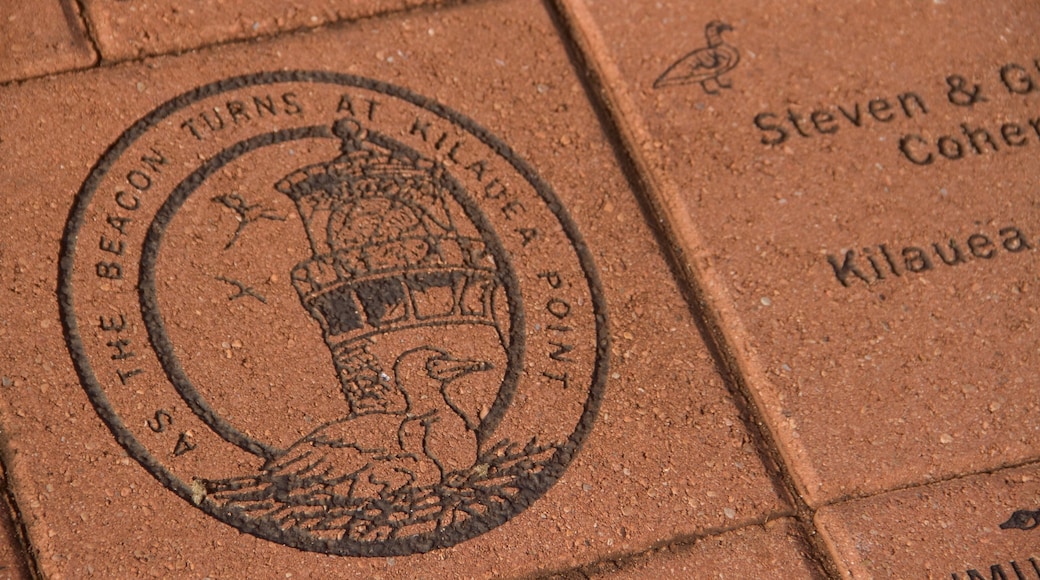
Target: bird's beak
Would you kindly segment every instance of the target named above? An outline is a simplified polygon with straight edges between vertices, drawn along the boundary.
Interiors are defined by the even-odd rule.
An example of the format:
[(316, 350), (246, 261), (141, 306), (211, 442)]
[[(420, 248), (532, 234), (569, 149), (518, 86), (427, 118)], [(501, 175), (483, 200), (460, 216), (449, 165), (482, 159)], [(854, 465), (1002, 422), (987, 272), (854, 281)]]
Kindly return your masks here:
[(495, 367), (489, 362), (477, 360), (463, 359), (455, 359), (447, 357), (438, 357), (429, 359), (426, 366), (430, 377), (443, 382), (450, 382), (473, 372), (492, 370)]

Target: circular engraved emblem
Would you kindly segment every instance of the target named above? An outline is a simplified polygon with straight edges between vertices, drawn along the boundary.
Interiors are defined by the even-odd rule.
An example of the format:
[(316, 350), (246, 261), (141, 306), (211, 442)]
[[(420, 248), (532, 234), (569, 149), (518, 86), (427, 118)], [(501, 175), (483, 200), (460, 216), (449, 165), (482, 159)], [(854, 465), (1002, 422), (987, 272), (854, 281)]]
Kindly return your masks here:
[(167, 102), (128, 129), (101, 159), (80, 190), (66, 226), (58, 290), (70, 353), (90, 399), (123, 448), (166, 487), (200, 510), (246, 533), (304, 550), (351, 556), (405, 555), (450, 546), (486, 532), (527, 508), (558, 480), (589, 433), (602, 395), (608, 350), (604, 302), (588, 250), (553, 192), (510, 148), (467, 117), (406, 89), (359, 77), (323, 72), (277, 72), (233, 78), (198, 88)]

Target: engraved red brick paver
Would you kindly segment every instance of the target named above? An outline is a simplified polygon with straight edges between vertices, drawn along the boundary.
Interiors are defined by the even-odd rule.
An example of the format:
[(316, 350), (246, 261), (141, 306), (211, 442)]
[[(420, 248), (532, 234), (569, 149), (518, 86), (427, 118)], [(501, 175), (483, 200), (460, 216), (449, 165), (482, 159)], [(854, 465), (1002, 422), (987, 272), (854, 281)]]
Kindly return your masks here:
[[(340, 20), (350, 20), (437, 2), (430, 0), (310, 0), (276, 3), (253, 0), (208, 0), (201, 2), (184, 3), (173, 0), (86, 0), (84, 4), (103, 57), (115, 60), (187, 50), (204, 45), (273, 34), (284, 31), (317, 26)], [(383, 58), (398, 56), (391, 52)]]
[(983, 578), (1040, 579), (1040, 543), (1037, 538), (1040, 520), (1040, 470), (1031, 466), (890, 493), (872, 498), (821, 509), (817, 514), (817, 522), (823, 536), (839, 556), (842, 575), (851, 578), (928, 578), (961, 580)]
[(86, 37), (75, 2), (68, 0), (45, 0), (38, 2), (6, 2), (0, 9), (0, 64), (0, 82), (36, 76), (89, 66), (95, 61), (95, 54)]
[[(564, 571), (608, 559), (619, 560), (678, 539), (713, 534), (791, 515), (735, 405), (646, 223), (549, 14), (527, 2), (509, 1), (411, 13), (345, 27), (91, 71), (2, 89), (0, 172), (14, 194), (0, 197), (5, 318), (0, 363), (12, 383), (1, 392), (11, 489), (46, 577), (232, 576), (371, 577), (517, 576)], [(465, 407), (428, 411), (447, 424), (451, 412), (482, 421), (508, 408), (496, 433), (535, 434), (508, 464), (501, 454), (474, 464), (464, 475), (479, 482), (501, 470), (560, 469), (578, 452), (541, 499), (517, 493), (511, 520), (473, 538), (424, 554), (357, 557), (335, 539), (341, 505), (324, 501), (327, 519), (291, 502), (321, 500), (313, 486), (327, 485), (336, 501), (354, 498), (329, 479), (343, 472), (298, 471), (299, 478), (277, 479), (317, 457), (331, 465), (333, 450), (383, 466), (368, 442), (332, 436), (327, 428), (392, 422), (410, 462), (444, 442), (433, 437), (412, 448), (418, 421), (397, 423), (394, 404), (415, 408), (440, 400)], [(442, 211), (423, 198), (425, 236), (439, 236), (440, 257), (421, 264), (408, 261), (431, 238), (409, 238), (415, 225), (400, 207), (332, 211), (358, 175), (379, 181), (382, 170), (396, 185), (450, 177), (475, 196), (479, 211), (447, 202)], [(469, 304), (440, 312), (442, 323), (474, 325), (449, 336), (414, 369), (390, 358), (377, 373), (370, 357), (402, 347), (422, 309), (448, 303)], [(523, 322), (526, 351), (522, 370), (490, 347), (463, 356), (448, 353), (495, 327), (503, 334)], [(447, 280), (481, 280), (490, 270), (525, 296), (523, 321), (494, 293), (481, 311), (478, 285), (438, 294)], [(455, 380), (476, 373), (518, 371), (518, 393), (471, 409), (464, 403), (481, 384)], [(352, 390), (350, 417), (343, 389), (392, 384), (418, 390), (417, 376), (439, 381), (430, 395), (384, 399), (386, 410)], [(365, 353), (337, 354), (337, 337), (357, 331), (351, 316), (364, 317), (375, 331)], [(282, 73), (254, 76), (169, 99), (222, 79), (285, 69), (329, 71), (375, 79), (410, 91), (328, 75)], [(313, 528), (286, 523), (283, 535), (248, 515), (275, 507)], [(358, 271), (370, 276), (349, 295), (366, 306), (352, 315), (332, 299)], [(588, 428), (581, 450), (561, 444), (559, 456), (536, 446)], [(263, 445), (300, 452), (280, 468), (262, 462)], [(372, 264), (389, 264), (412, 272), (399, 287)], [(761, 539), (763, 545), (792, 545), (786, 523)], [(540, 202), (532, 184), (543, 180), (559, 198), (559, 206)], [(453, 278), (416, 270), (438, 260), (453, 265)], [(460, 262), (464, 254), (483, 243), (491, 261)], [(168, 376), (186, 376), (198, 396), (175, 391)], [(505, 251), (474, 239), (494, 227)], [(593, 397), (597, 369), (606, 370), (601, 402)], [(476, 120), (480, 127), (454, 120), (441, 104)], [(733, 542), (758, 551), (755, 531)], [(417, 479), (435, 474), (428, 461), (414, 468)], [(397, 481), (405, 472), (385, 469), (377, 481)], [(565, 210), (584, 243), (561, 226)], [(354, 235), (376, 240), (360, 255)], [(408, 150), (439, 163), (445, 173), (410, 156)], [(366, 537), (378, 548), (385, 521)], [(80, 372), (74, 369), (63, 331), (70, 337)], [(481, 518), (481, 503), (457, 518)], [(527, 165), (510, 168), (510, 147)], [(596, 270), (576, 262), (583, 247)], [(54, 297), (60, 268), (64, 306)], [(222, 390), (223, 380), (247, 387)]]
[(85, 0), (82, 20), (74, 2), (7, 8), (0, 95), (0, 317), (0, 491), (0, 578), (157, 577), (802, 577), (1040, 579), (1036, 372), (1037, 165), (1029, 161), (1040, 146), (1040, 12), (1027, 2), (836, 5), (832, 3), (549, 1), (213, 3)]
[(643, 557), (631, 560), (620, 565), (603, 564), (600, 569), (588, 571), (588, 577), (614, 580), (652, 578), (771, 578), (778, 577), (808, 579), (824, 578), (822, 571), (810, 560), (806, 558), (806, 549), (793, 521), (783, 519), (769, 522), (762, 526), (755, 526), (699, 540), (693, 546), (676, 546), (653, 552)]
[(1035, 201), (1040, 146), (1037, 29), (1040, 13), (1032, 2), (1008, 1), (969, 4), (878, 2), (868, 7), (849, 3), (682, 2), (563, 1), (585, 47), (604, 60), (591, 59), (622, 133), (645, 172), (652, 199), (710, 306), (708, 310), (806, 499), (814, 504), (1036, 459), (1040, 445), (1037, 417), (1037, 267), (1040, 254), (1040, 224)]

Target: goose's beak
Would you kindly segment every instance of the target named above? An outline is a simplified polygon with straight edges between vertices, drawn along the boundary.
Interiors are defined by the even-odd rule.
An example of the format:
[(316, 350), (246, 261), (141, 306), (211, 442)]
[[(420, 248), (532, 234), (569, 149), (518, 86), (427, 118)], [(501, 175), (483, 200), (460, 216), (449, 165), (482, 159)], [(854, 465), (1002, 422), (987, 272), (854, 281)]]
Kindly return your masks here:
[(441, 357), (435, 357), (428, 360), (426, 366), (427, 371), (430, 377), (436, 380), (446, 383), (457, 379), (468, 374), (475, 372), (492, 370), (494, 367), (490, 362), (477, 360), (465, 359), (456, 359), (446, 356)]

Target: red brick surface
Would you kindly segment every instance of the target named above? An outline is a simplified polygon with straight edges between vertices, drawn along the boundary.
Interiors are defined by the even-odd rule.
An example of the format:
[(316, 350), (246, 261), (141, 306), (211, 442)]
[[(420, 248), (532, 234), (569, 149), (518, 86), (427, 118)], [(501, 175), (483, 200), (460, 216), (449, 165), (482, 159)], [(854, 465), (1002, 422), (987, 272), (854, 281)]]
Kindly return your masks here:
[(677, 546), (653, 552), (619, 565), (605, 564), (589, 572), (589, 577), (615, 580), (650, 578), (702, 578), (706, 579), (782, 577), (812, 579), (825, 577), (820, 569), (806, 557), (806, 546), (793, 521), (784, 519), (769, 522), (763, 526), (753, 526), (703, 539), (690, 546)]
[(1033, 466), (890, 493), (872, 498), (821, 509), (816, 516), (823, 535), (839, 556), (842, 575), (849, 578), (1032, 578), (1040, 577), (1040, 543), (1037, 538), (1038, 494), (1040, 490), (1040, 470)]
[[(1037, 10), (1031, 3), (1008, 1), (972, 5), (880, 3), (865, 11), (860, 5), (808, 2), (780, 5), (760, 2), (571, 2), (595, 41), (612, 100), (657, 192), (656, 203), (684, 243), (685, 259), (699, 271), (730, 349), (809, 502), (815, 504), (1037, 458), (1035, 421), (1036, 325), (1035, 271), (1040, 250), (1040, 222), (1033, 208), (1038, 166), (1030, 161), (1040, 144), (1040, 135), (1030, 127), (1040, 96), (1029, 86), (1035, 76)], [(720, 38), (740, 53), (739, 62), (719, 79), (732, 87), (674, 80), (687, 64), (669, 67), (708, 42), (705, 30), (714, 19), (728, 23)], [(860, 275), (842, 269), (849, 251)], [(942, 136), (948, 156), (962, 158), (948, 161), (935, 148)], [(1004, 142), (1000, 131), (1010, 131), (1012, 145)], [(909, 158), (899, 147), (907, 138)]]
[[(0, 578), (7, 580), (20, 580), (24, 578), (29, 578), (26, 559), (18, 538), (17, 525), (14, 519), (11, 507), (5, 498), (0, 498)], [(2, 469), (0, 469), (0, 486), (6, 488), (6, 481)]]
[(75, 2), (67, 0), (45, 0), (38, 2), (5, 2), (0, 9), (0, 37), (3, 41), (0, 45), (0, 82), (20, 79), (89, 66), (95, 61), (95, 54), (86, 37)]
[(172, 0), (85, 0), (86, 12), (95, 31), (103, 58), (114, 60), (186, 50), (209, 44), (268, 35), (290, 30), (313, 27), (340, 20), (350, 20), (432, 3), (428, 0), (309, 0), (275, 3), (258, 0), (208, 0), (186, 4)]

